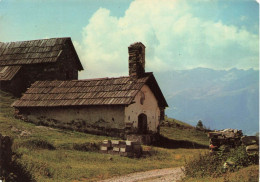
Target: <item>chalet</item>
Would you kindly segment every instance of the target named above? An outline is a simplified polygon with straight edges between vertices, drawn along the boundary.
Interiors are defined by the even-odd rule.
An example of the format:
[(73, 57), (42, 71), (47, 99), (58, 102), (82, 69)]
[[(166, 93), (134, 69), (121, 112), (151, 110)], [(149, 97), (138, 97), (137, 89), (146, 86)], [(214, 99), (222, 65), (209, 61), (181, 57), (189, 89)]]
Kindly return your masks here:
[(50, 38), (52, 39), (33, 40), (29, 41), (11, 42), (4, 43), (0, 41), (0, 86), (1, 90), (4, 90), (12, 93), (18, 96), (26, 90), (33, 83), (37, 80), (73, 80), (78, 79), (78, 71), (83, 70), (83, 68), (70, 38)]
[(120, 136), (124, 138), (126, 134), (142, 134), (153, 135), (159, 133), (159, 125), (164, 116), (164, 110), (168, 105), (152, 72), (145, 72), (145, 46), (141, 43), (134, 43), (128, 48), (129, 54), (129, 76), (113, 78), (104, 78), (80, 80), (62, 81), (36, 81), (25, 93), (21, 98), (11, 105), (16, 108), (17, 116), (23, 119), (40, 124), (73, 129), (80, 131), (97, 134), (114, 135)]

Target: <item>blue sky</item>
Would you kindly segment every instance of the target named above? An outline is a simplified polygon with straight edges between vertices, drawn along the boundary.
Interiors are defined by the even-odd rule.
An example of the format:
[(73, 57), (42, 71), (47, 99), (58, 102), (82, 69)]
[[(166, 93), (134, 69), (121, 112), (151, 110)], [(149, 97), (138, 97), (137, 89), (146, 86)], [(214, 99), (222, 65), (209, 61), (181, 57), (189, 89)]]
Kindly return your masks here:
[(112, 15), (118, 17), (123, 16), (124, 12), (128, 8), (131, 1), (127, 0), (93, 0), (48, 0), (44, 1), (42, 0), (38, 1), (32, 0), (0, 0), (0, 24), (1, 28), (0, 33), (0, 40), (4, 42), (37, 39), (41, 39), (47, 37), (72, 37), (73, 40), (80, 41), (82, 38), (81, 31), (88, 23), (92, 15), (101, 7), (111, 10)]
[(0, 0), (0, 41), (6, 42), (57, 37), (71, 37), (85, 69), (80, 75), (80, 78), (127, 75), (128, 69), (127, 63), (128, 57), (127, 48), (132, 42), (141, 41), (146, 45), (146, 70), (155, 72), (190, 69), (198, 67), (217, 69), (229, 69), (233, 68), (244, 69), (259, 69), (259, 7), (257, 2), (253, 0), (165, 0), (156, 1), (140, 0), (135, 1), (123, 0), (41, 0), (37, 1), (31, 0)]

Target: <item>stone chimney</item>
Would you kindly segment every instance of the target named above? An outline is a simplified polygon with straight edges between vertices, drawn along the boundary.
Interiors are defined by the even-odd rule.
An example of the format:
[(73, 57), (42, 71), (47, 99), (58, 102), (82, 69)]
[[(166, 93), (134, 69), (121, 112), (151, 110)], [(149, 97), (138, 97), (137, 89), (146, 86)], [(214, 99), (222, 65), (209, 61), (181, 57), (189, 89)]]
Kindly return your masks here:
[(137, 42), (132, 44), (128, 47), (129, 59), (129, 76), (134, 76), (138, 77), (138, 78), (143, 76), (145, 72), (145, 47), (141, 42)]

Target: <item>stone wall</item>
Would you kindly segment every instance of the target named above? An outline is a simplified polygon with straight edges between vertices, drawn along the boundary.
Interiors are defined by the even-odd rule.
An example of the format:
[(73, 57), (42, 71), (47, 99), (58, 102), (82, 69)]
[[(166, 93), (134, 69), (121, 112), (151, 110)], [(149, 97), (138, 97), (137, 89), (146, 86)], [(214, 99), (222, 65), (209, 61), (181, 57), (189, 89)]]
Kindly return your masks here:
[(75, 107), (51, 108), (28, 108), (20, 109), (20, 112), (15, 114), (17, 117), (27, 121), (35, 123), (41, 125), (45, 125), (50, 126), (84, 132), (89, 133), (104, 135), (117, 136), (123, 137), (125, 127), (124, 118), (124, 106), (96, 106), (86, 107), (88, 106), (79, 107), (73, 106)]

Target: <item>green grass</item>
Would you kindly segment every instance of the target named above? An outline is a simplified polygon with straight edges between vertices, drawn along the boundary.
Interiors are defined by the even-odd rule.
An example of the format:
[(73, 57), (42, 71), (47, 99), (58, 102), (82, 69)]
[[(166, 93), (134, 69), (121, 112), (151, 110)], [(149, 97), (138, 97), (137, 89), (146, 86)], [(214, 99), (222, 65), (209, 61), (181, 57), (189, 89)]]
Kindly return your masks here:
[[(66, 181), (87, 179), (91, 181), (92, 180), (102, 179), (117, 175), (121, 175), (138, 171), (143, 171), (153, 169), (162, 168), (175, 167), (183, 165), (184, 161), (184, 157), (188, 157), (187, 156), (188, 151), (183, 149), (178, 149), (174, 152), (170, 152), (165, 149), (156, 149), (156, 155), (147, 158), (135, 159), (117, 156), (113, 156), (105, 154), (101, 154), (93, 152), (84, 152), (69, 150), (56, 150), (52, 151), (48, 150), (34, 150), (32, 151), (25, 148), (21, 148), (17, 151), (23, 153), (21, 161), (27, 170), (31, 171), (37, 180), (38, 181), (51, 180)], [(191, 150), (190, 156), (191, 157), (193, 155)], [(199, 152), (196, 149), (195, 153)]]
[(243, 168), (238, 171), (231, 173), (227, 173), (223, 176), (219, 177), (213, 177), (195, 178), (185, 178), (184, 177), (183, 182), (210, 182), (208, 181), (217, 182), (258, 182), (259, 180), (259, 165), (251, 165), (251, 166)]
[(172, 118), (168, 118), (166, 115), (165, 120), (166, 122), (178, 124), (181, 126), (189, 128), (193, 128), (195, 127), (191, 125), (182, 121)]
[[(82, 146), (89, 146), (90, 143), (98, 145), (103, 139), (120, 139), (111, 137), (94, 135), (72, 131), (57, 129), (35, 125), (31, 123), (27, 123), (14, 118), (14, 109), (9, 106), (16, 98), (4, 92), (0, 92), (0, 133), (3, 135), (9, 135), (14, 139), (13, 148), (18, 157), (17, 161), (25, 170), (30, 172), (36, 181), (70, 181), (74, 180), (93, 181), (134, 172), (155, 169), (182, 166), (185, 164), (185, 158), (189, 158), (198, 155), (208, 149), (190, 149), (178, 147), (174, 149), (169, 149), (160, 147), (144, 146), (145, 149), (151, 151), (152, 155), (140, 158), (129, 158), (106, 154), (101, 154), (94, 150), (86, 151), (77, 150)], [(161, 134), (172, 140), (189, 140), (203, 145), (207, 143), (208, 139), (204, 136), (204, 132), (198, 133), (191, 126), (190, 130), (171, 127), (162, 127)], [(178, 124), (187, 125), (184, 122)]]
[[(174, 140), (188, 141), (197, 143), (198, 144), (207, 146), (209, 145), (209, 141), (207, 136), (207, 132), (196, 130), (196, 128), (188, 124), (178, 120), (169, 118), (166, 118), (166, 121), (172, 124), (172, 127), (165, 126), (161, 127), (160, 131), (164, 136)], [(175, 127), (177, 122), (178, 125), (179, 123), (178, 127)]]

